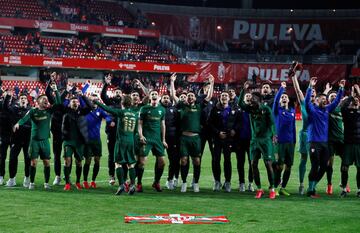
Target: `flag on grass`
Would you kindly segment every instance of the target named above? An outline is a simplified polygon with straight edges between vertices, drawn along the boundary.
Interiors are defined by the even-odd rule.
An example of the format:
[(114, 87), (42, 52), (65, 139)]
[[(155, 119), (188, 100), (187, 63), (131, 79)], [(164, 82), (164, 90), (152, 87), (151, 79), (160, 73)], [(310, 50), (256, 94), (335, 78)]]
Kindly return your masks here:
[(124, 217), (125, 223), (129, 223), (152, 224), (219, 224), (228, 223), (229, 221), (226, 216), (219, 215), (213, 216), (209, 216), (202, 214), (156, 214), (138, 215), (130, 214)]

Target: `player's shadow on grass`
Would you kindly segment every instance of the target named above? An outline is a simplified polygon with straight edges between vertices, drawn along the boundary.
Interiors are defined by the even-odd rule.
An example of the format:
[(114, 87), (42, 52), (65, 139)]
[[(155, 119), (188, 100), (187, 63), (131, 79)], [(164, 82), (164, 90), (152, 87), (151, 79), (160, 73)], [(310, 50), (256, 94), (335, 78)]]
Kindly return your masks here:
[[(159, 197), (171, 199), (178, 199), (183, 197), (190, 198), (213, 199), (220, 200), (218, 199), (247, 200), (254, 199), (255, 193), (253, 192), (239, 192), (235, 190), (229, 193), (223, 191), (215, 192), (210, 188), (202, 188), (199, 193), (194, 193), (191, 189), (185, 193), (181, 193), (179, 189), (171, 191), (164, 189), (163, 192), (156, 192), (149, 186), (144, 186), (144, 192), (140, 193), (136, 193), (132, 196), (124, 193), (119, 196), (114, 195), (117, 189), (117, 186), (99, 186), (95, 189), (87, 189), (77, 190), (74, 185), (70, 191), (64, 191), (62, 186), (52, 186), (51, 190), (45, 190), (42, 186), (38, 186), (33, 190), (29, 190), (20, 186), (12, 187), (0, 187), (0, 190), (4, 195), (7, 191), (12, 192), (20, 192), (25, 194), (34, 193), (53, 195), (51, 194), (62, 195), (64, 194), (76, 197), (81, 196), (85, 197), (102, 196), (106, 196), (118, 198), (122, 198), (126, 196), (130, 198), (143, 197), (157, 201)], [(295, 193), (288, 197), (282, 196), (277, 197), (276, 200), (270, 200), (268, 197), (268, 193), (266, 192), (261, 200), (277, 201), (283, 201), (281, 202), (292, 201), (299, 199), (303, 200), (308, 199), (314, 201), (322, 201), (339, 199), (339, 196), (335, 194), (331, 196), (325, 194), (321, 194), (321, 198), (314, 200), (306, 196), (307, 195), (302, 196), (296, 193)], [(350, 196), (345, 199), (345, 200), (358, 198)]]

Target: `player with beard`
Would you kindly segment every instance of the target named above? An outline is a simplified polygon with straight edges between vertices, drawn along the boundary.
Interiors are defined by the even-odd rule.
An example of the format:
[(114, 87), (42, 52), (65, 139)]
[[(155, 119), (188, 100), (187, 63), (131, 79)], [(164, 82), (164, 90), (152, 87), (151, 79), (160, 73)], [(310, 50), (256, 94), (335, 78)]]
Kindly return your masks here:
[[(6, 186), (11, 187), (16, 186), (16, 182), (15, 178), (17, 173), (18, 163), (18, 157), (22, 149), (23, 150), (24, 160), (25, 166), (24, 164), (25, 175), (23, 183), (23, 187), (28, 187), (30, 183), (29, 172), (30, 164), (30, 160), (28, 151), (29, 147), (31, 131), (31, 123), (27, 121), (24, 125), (19, 128), (19, 130), (14, 133), (11, 138), (11, 144), (9, 166), (9, 179), (6, 184)], [(24, 117), (31, 108), (29, 104), (27, 95), (23, 93), (19, 95), (19, 101), (13, 100), (13, 103), (11, 103), (11, 99), (13, 95), (12, 91), (8, 91), (4, 101), (3, 110), (8, 112), (12, 116), (12, 120), (11, 124), (12, 126), (23, 117)]]
[[(114, 152), (114, 148), (116, 140), (116, 119), (113, 117), (111, 122), (106, 124), (106, 127), (105, 131), (107, 135), (108, 158), (108, 164), (109, 184), (114, 186), (115, 182), (115, 175)], [(112, 75), (110, 74), (105, 77), (103, 86), (101, 92), (101, 96), (100, 96), (105, 105), (115, 108), (121, 108), (121, 102), (122, 92), (120, 88), (116, 88), (114, 92), (114, 96), (110, 98), (107, 94), (107, 90), (110, 85), (111, 85)]]
[(161, 104), (165, 109), (166, 140), (168, 145), (167, 152), (169, 161), (168, 176), (167, 180), (166, 185), (169, 190), (174, 190), (178, 184), (174, 185), (175, 181), (177, 181), (179, 175), (180, 165), (180, 161), (178, 141), (178, 133), (177, 129), (178, 119), (178, 114), (177, 109), (172, 103), (168, 94), (163, 94), (161, 98)]
[[(300, 159), (299, 170), (299, 183), (300, 181), (299, 190), (299, 195), (305, 195), (304, 180), (306, 170), (306, 166), (309, 150), (309, 144), (307, 139), (308, 137), (308, 115), (305, 104), (305, 99), (298, 82), (298, 78), (300, 73), (295, 71), (301, 71), (302, 65), (295, 61), (292, 65), (289, 70), (288, 76), (291, 77), (297, 98), (300, 105), (301, 114), (302, 118), (302, 128), (299, 133), (299, 151), (301, 155)], [(316, 93), (315, 89), (312, 89), (311, 98), (311, 103), (315, 102)]]
[[(165, 110), (159, 103), (159, 96), (157, 91), (153, 90), (149, 94), (150, 100), (150, 104), (143, 106), (140, 110), (140, 115), (138, 125), (138, 130), (140, 139), (140, 143), (142, 144), (138, 158), (138, 164), (139, 168), (144, 168), (145, 163), (148, 155), (151, 149), (153, 155), (156, 156), (155, 170), (155, 174), (154, 181), (152, 187), (158, 192), (162, 191), (160, 184), (160, 180), (164, 169), (165, 163), (164, 157), (165, 153), (164, 148), (168, 148), (166, 141)], [(138, 173), (138, 184), (142, 184), (142, 180), (140, 178)]]
[[(286, 83), (282, 82), (280, 87), (275, 97), (273, 106), (272, 110), (275, 118), (276, 133), (278, 145), (278, 154), (279, 156), (277, 164), (277, 169), (274, 171), (275, 175), (275, 188), (277, 188), (280, 183), (281, 179), (281, 174), (283, 171), (283, 175), (281, 184), (281, 188), (279, 192), (281, 195), (290, 196), (290, 194), (285, 189), (290, 177), (291, 172), (291, 168), (293, 164), (295, 149), (296, 138), (295, 117), (295, 109), (289, 107), (289, 98), (285, 91), (286, 87)], [(285, 163), (285, 169), (283, 168)]]
[(240, 121), (239, 120), (238, 108), (236, 106), (230, 106), (229, 103), (230, 98), (228, 92), (224, 91), (220, 94), (219, 102), (215, 105), (210, 114), (209, 123), (212, 130), (214, 141), (214, 155), (212, 159), (212, 170), (214, 178), (214, 191), (220, 191), (220, 183), (221, 171), (220, 164), (221, 160), (221, 156), (222, 152), (224, 156), (224, 167), (225, 181), (224, 186), (226, 192), (231, 192), (231, 175), (232, 171), (231, 160), (231, 149), (234, 142), (234, 138), (238, 130)]
[(309, 175), (309, 187), (307, 193), (308, 196), (315, 198), (319, 197), (316, 193), (315, 189), (316, 185), (321, 179), (325, 172), (329, 161), (328, 134), (329, 113), (335, 110), (341, 99), (344, 91), (345, 80), (341, 80), (339, 84), (339, 89), (335, 100), (331, 104), (327, 105), (326, 95), (320, 94), (317, 101), (313, 104), (310, 102), (312, 90), (315, 86), (317, 82), (317, 78), (313, 77), (310, 81), (309, 87), (307, 90), (305, 99), (306, 107), (308, 114), (309, 118), (308, 135), (308, 140), (310, 143), (310, 151), (311, 169)]
[(262, 104), (263, 104), (267, 106), (272, 107), (274, 102), (274, 97), (270, 84), (270, 82), (264, 82), (261, 87), (261, 98)]
[(29, 189), (35, 189), (35, 183), (34, 185), (38, 157), (43, 160), (44, 168), (44, 175), (45, 179), (44, 186), (45, 189), (50, 189), (50, 185), (48, 184), (50, 177), (50, 145), (49, 141), (50, 135), (50, 127), (51, 115), (57, 107), (61, 106), (61, 100), (55, 84), (53, 87), (56, 95), (55, 104), (51, 107), (47, 98), (46, 95), (40, 95), (37, 99), (37, 107), (33, 108), (22, 118), (13, 127), (14, 133), (23, 125), (28, 121), (31, 120), (31, 136), (29, 154), (31, 160), (29, 172), (30, 174), (30, 180)]
[[(82, 162), (84, 155), (84, 149), (89, 139), (86, 115), (90, 113), (91, 109), (92, 109), (91, 104), (88, 99), (84, 96), (72, 96), (70, 100), (69, 106), (65, 110), (62, 126), (64, 154), (63, 153), (64, 161), (64, 169), (65, 181), (66, 183), (64, 189), (65, 191), (69, 191), (71, 188), (70, 181), (70, 177), (72, 156), (74, 155), (76, 162), (76, 181), (75, 185), (78, 190), (82, 189), (80, 182), (82, 171)], [(80, 103), (79, 98), (83, 98), (82, 99), (86, 105), (82, 108), (80, 107)]]
[[(341, 184), (347, 184), (348, 182), (348, 174), (349, 166), (355, 163), (357, 170), (356, 178), (358, 191), (356, 196), (360, 198), (360, 102), (360, 88), (356, 83), (352, 88), (351, 96), (345, 100), (341, 109), (344, 125), (344, 140), (345, 144), (344, 151), (344, 156), (342, 161), (341, 170)], [(348, 192), (347, 188), (343, 185), (343, 189), (340, 196), (342, 197), (346, 197)]]
[(268, 176), (269, 186), (270, 191), (269, 196), (270, 199), (275, 199), (276, 195), (274, 188), (274, 173), (272, 164), (274, 160), (273, 147), (273, 142), (275, 141), (275, 137), (274, 122), (271, 109), (266, 105), (261, 103), (260, 96), (256, 93), (252, 93), (252, 98), (250, 104), (246, 104), (243, 100), (244, 100), (244, 92), (248, 89), (249, 85), (247, 82), (244, 84), (244, 88), (241, 92), (240, 97), (240, 104), (241, 108), (250, 113), (251, 132), (250, 153), (250, 157), (253, 170), (254, 180), (257, 187), (257, 190), (255, 198), (259, 199), (263, 196), (264, 192), (261, 186), (260, 175), (258, 167), (258, 162), (262, 155), (264, 161)]
[(181, 102), (185, 103), (187, 100), (187, 92), (184, 92), (184, 91), (180, 94), (179, 98), (179, 102)]
[[(330, 113), (329, 118), (329, 128), (328, 142), (330, 159), (326, 171), (327, 179), (327, 183), (328, 181), (326, 192), (329, 196), (333, 194), (332, 178), (333, 170), (334, 154), (338, 155), (343, 161), (344, 139), (344, 135), (343, 122), (340, 105), (335, 108), (335, 110)], [(332, 103), (336, 98), (336, 91), (331, 91), (332, 89), (331, 85), (327, 82), (325, 91), (323, 93), (328, 96), (328, 103)], [(346, 183), (343, 187), (348, 187), (349, 190), (349, 187)]]
[(237, 107), (238, 105), (239, 99), (236, 95), (236, 93), (235, 88), (229, 88), (229, 90), (228, 91), (230, 100), (229, 101), (229, 105), (232, 107)]
[[(98, 107), (97, 103), (99, 99), (95, 93), (90, 96), (90, 100), (92, 103), (92, 109), (90, 113), (86, 115), (87, 124), (88, 130), (88, 137), (89, 141), (85, 146), (84, 156), (85, 160), (83, 171), (83, 180), (84, 178), (83, 187), (88, 190), (90, 187), (95, 188), (97, 187), (95, 181), (99, 171), (100, 167), (100, 159), (102, 155), (102, 146), (100, 134), (101, 124), (102, 120), (105, 119), (107, 123), (111, 123), (112, 120), (111, 117), (100, 108)], [(88, 176), (90, 168), (92, 157), (94, 158), (94, 163), (91, 183), (89, 186), (88, 180)]]
[(209, 80), (210, 84), (210, 88), (205, 99), (199, 103), (196, 102), (196, 98), (195, 93), (191, 92), (191, 91), (187, 93), (187, 102), (179, 102), (179, 98), (175, 94), (175, 88), (174, 83), (176, 79), (176, 75), (172, 75), (170, 79), (170, 90), (171, 96), (178, 105), (177, 107), (180, 113), (179, 118), (180, 123), (181, 121), (180, 130), (181, 134), (180, 141), (180, 159), (181, 157), (180, 168), (182, 181), (181, 192), (186, 192), (187, 186), (186, 181), (189, 169), (188, 160), (190, 155), (192, 159), (194, 170), (194, 183), (193, 188), (194, 192), (199, 192), (199, 182), (201, 163), (201, 140), (200, 136), (201, 130), (201, 119), (202, 111), (204, 107), (204, 101), (209, 102), (212, 97), (214, 82), (214, 77), (210, 74)]
[(115, 194), (119, 195), (126, 191), (125, 185), (125, 181), (124, 166), (128, 167), (130, 179), (130, 187), (128, 192), (131, 196), (135, 191), (135, 183), (136, 173), (134, 168), (136, 163), (134, 147), (134, 138), (138, 115), (137, 111), (133, 110), (131, 107), (134, 100), (129, 96), (124, 96), (122, 101), (123, 109), (112, 108), (102, 104), (96, 101), (95, 103), (101, 108), (110, 113), (118, 119), (115, 149), (114, 153), (116, 172), (119, 183), (119, 188)]

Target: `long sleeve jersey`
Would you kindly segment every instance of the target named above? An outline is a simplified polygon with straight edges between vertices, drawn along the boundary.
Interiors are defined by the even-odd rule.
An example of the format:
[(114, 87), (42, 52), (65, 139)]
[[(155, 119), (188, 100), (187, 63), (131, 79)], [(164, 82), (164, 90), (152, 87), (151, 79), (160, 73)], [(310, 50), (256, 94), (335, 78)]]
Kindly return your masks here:
[(330, 104), (322, 108), (319, 107), (310, 102), (311, 92), (311, 88), (308, 88), (306, 94), (305, 101), (306, 107), (308, 114), (308, 142), (328, 142), (328, 135), (329, 117), (329, 113), (335, 110), (341, 99), (344, 91), (342, 87), (338, 91), (336, 99)]
[(281, 107), (279, 102), (282, 94), (284, 93), (284, 88), (280, 87), (275, 97), (272, 110), (274, 115), (275, 121), (276, 134), (277, 134), (279, 144), (280, 143), (295, 143), (296, 141), (295, 115), (295, 111), (293, 107), (288, 109)]
[(97, 109), (93, 109), (90, 113), (86, 115), (86, 117), (88, 128), (88, 134), (89, 140), (100, 140), (100, 131), (102, 119), (105, 119), (107, 123), (111, 122), (113, 120), (112, 119), (105, 111), (100, 108), (95, 108)]

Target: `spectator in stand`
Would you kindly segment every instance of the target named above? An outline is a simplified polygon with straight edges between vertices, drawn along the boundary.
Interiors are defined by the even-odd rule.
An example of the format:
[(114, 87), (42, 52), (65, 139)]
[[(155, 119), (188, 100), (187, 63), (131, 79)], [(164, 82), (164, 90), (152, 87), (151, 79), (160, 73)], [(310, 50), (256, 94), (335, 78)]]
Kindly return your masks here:
[(82, 23), (86, 24), (87, 22), (87, 17), (84, 13), (81, 17), (81, 23)]
[(0, 53), (4, 53), (5, 51), (6, 45), (5, 41), (1, 40), (0, 41)]
[(25, 37), (25, 41), (29, 46), (33, 41), (33, 37), (32, 33), (29, 32)]

